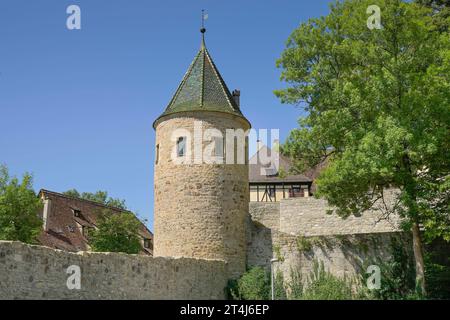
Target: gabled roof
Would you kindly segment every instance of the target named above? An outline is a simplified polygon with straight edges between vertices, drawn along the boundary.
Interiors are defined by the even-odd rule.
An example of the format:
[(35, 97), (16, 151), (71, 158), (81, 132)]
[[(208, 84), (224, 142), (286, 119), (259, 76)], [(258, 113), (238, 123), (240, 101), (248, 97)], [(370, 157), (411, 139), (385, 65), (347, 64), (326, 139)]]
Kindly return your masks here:
[[(292, 161), (286, 157), (264, 145), (263, 144), (249, 160), (249, 182), (252, 183), (302, 183), (311, 184), (314, 180), (305, 174), (297, 174), (293, 175), (288, 173), (292, 167)], [(262, 163), (261, 159), (265, 159), (266, 157), (270, 158), (274, 157), (278, 157), (278, 166), (276, 169), (274, 165)], [(281, 177), (276, 174), (281, 169), (287, 176)]]
[[(50, 213), (47, 218), (48, 228), (47, 232), (43, 231), (40, 235), (38, 239), (41, 245), (74, 252), (88, 250), (89, 242), (77, 228), (77, 224), (84, 227), (95, 228), (98, 220), (106, 208), (110, 214), (132, 213), (130, 211), (105, 205), (97, 202), (73, 197), (63, 194), (43, 189), (39, 191), (39, 197), (43, 197), (53, 200), (50, 209)], [(136, 217), (140, 223), (139, 232), (140, 238), (153, 240), (153, 233)], [(152, 251), (146, 248), (142, 247), (142, 252), (151, 255)], [(74, 216), (74, 210), (80, 211), (78, 216)], [(42, 210), (38, 213), (42, 218), (43, 212)]]
[(232, 114), (241, 117), (247, 121), (241, 112), (233, 97), (220, 74), (211, 57), (205, 45), (203, 37), (200, 50), (194, 59), (170, 102), (161, 116), (156, 119), (153, 126), (155, 127), (156, 121), (165, 116), (179, 112), (196, 111), (212, 111)]

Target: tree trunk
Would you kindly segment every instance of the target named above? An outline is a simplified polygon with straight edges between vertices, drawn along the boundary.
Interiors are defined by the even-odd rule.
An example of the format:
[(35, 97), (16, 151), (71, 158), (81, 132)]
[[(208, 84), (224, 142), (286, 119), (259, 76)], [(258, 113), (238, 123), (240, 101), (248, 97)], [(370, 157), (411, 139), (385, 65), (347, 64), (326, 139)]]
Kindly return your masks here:
[(420, 288), (422, 295), (426, 296), (425, 270), (422, 243), (419, 226), (415, 222), (412, 227), (413, 243), (413, 248), (415, 260), (416, 278), (416, 289)]

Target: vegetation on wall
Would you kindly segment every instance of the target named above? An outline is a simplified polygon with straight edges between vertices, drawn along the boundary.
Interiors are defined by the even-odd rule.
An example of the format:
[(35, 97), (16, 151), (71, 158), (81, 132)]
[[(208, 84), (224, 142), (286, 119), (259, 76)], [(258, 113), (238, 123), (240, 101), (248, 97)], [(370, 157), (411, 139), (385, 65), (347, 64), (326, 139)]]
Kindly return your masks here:
[[(428, 284), (428, 294), (425, 298), (421, 292), (421, 288), (416, 286), (415, 277), (415, 268), (412, 250), (409, 246), (409, 242), (405, 237), (391, 236), (387, 257), (380, 256), (372, 260), (368, 260), (360, 266), (361, 273), (351, 278), (340, 278), (328, 271), (322, 261), (314, 260), (311, 273), (305, 277), (299, 267), (295, 268), (291, 267), (288, 278), (285, 280), (280, 270), (276, 270), (275, 283), (275, 298), (281, 300), (287, 299), (294, 300), (406, 300), (433, 299), (450, 299), (450, 261), (444, 250), (449, 247), (443, 243), (435, 248), (428, 247), (425, 256)], [(254, 267), (235, 282), (233, 299), (267, 299), (270, 295), (270, 273), (259, 267)], [(366, 283), (370, 274), (365, 273), (369, 265), (377, 265), (381, 272), (381, 285), (379, 289), (368, 290)], [(353, 241), (348, 245), (355, 246), (363, 246), (357, 241)], [(373, 238), (369, 238), (373, 246), (378, 244)], [(345, 237), (337, 237), (341, 242)], [(334, 242), (334, 245), (343, 245), (338, 242)], [(369, 244), (364, 241), (364, 247)]]
[(323, 262), (314, 261), (313, 270), (310, 275), (306, 286), (300, 297), (294, 297), (303, 300), (349, 300), (353, 299), (351, 283), (348, 279), (337, 277), (325, 270)]
[[(390, 244), (390, 258), (386, 260), (381, 258), (372, 261), (368, 264), (374, 264), (380, 266), (381, 276), (381, 286), (379, 290), (373, 290), (367, 292), (369, 298), (373, 299), (392, 300), (411, 300), (422, 299), (426, 298), (422, 294), (420, 288), (416, 287), (415, 278), (415, 272), (413, 254), (404, 241), (401, 239), (393, 237)], [(427, 299), (450, 299), (450, 260), (446, 264), (440, 263), (438, 257), (442, 257), (442, 252), (435, 252), (430, 249), (425, 254), (425, 264), (427, 272), (428, 286), (428, 290)], [(367, 275), (362, 273), (363, 283), (365, 283)]]
[(274, 245), (273, 247), (273, 251), (276, 259), (280, 262), (283, 262), (285, 260), (283, 254), (281, 252), (281, 246), (279, 245)]
[[(390, 300), (417, 299), (421, 298), (420, 295), (417, 295), (415, 289), (415, 273), (411, 250), (408, 250), (405, 242), (394, 237), (392, 237), (390, 245), (390, 259), (385, 259), (380, 257), (377, 259), (368, 263), (379, 266), (381, 273), (381, 286), (379, 290), (373, 290), (369, 292), (371, 298), (375, 299)], [(367, 274), (362, 274), (365, 284)], [(362, 270), (366, 270), (365, 266)]]
[(296, 243), (298, 251), (301, 253), (307, 252), (311, 251), (313, 247), (311, 241), (307, 238), (303, 236), (298, 236), (296, 239)]
[(438, 258), (438, 254), (431, 252), (427, 252), (425, 255), (426, 272), (426, 276), (428, 280), (428, 284), (429, 298), (436, 299), (443, 299), (450, 300), (450, 256), (447, 256), (445, 262), (441, 262)]
[(230, 281), (228, 288), (229, 296), (230, 297), (237, 300), (270, 300), (270, 295), (271, 289), (270, 274), (264, 268), (260, 267), (252, 267), (237, 280), (233, 281)]
[[(291, 269), (290, 280), (285, 280), (281, 271), (276, 271), (274, 285), (274, 299), (279, 300), (345, 300), (353, 298), (352, 289), (352, 282), (347, 279), (342, 279), (337, 277), (326, 271), (323, 264), (315, 261), (313, 266), (313, 270), (306, 282), (299, 271)], [(271, 298), (271, 290), (270, 273), (260, 267), (252, 267), (239, 280), (229, 283), (229, 296), (234, 299), (251, 300), (266, 300)]]
[(37, 242), (37, 238), (42, 229), (42, 221), (38, 215), (39, 211), (42, 207), (42, 203), (35, 193), (32, 186), (32, 176), (26, 172), (21, 181), (15, 177), (10, 177), (8, 170), (6, 166), (0, 166), (0, 240), (18, 241), (33, 244)]
[(327, 165), (317, 180), (317, 195), (326, 198), (340, 216), (358, 215), (377, 204), (387, 204), (384, 192), (385, 188), (397, 188), (400, 193), (397, 204), (383, 207), (386, 215), (397, 211), (407, 222), (404, 227), (412, 231), (417, 283), (426, 295), (424, 255), (419, 223), (425, 226), (425, 237), (429, 240), (440, 237), (450, 240), (450, 222), (448, 218), (450, 187), (450, 90), (450, 38), (446, 31), (449, 21), (442, 16), (442, 5), (437, 9), (433, 6), (443, 1), (423, 1), (419, 3), (396, 0), (377, 0), (382, 16), (382, 28), (370, 30), (367, 26), (367, 8), (374, 3), (370, 0), (346, 0), (333, 3), (329, 16), (311, 19), (294, 30), (277, 65), (282, 69), (281, 79), (289, 85), (276, 93), (283, 103), (305, 106), (308, 115), (298, 121), (300, 128), (292, 131), (285, 145), (281, 148), (283, 153), (294, 159), (298, 170), (315, 166), (326, 161)]

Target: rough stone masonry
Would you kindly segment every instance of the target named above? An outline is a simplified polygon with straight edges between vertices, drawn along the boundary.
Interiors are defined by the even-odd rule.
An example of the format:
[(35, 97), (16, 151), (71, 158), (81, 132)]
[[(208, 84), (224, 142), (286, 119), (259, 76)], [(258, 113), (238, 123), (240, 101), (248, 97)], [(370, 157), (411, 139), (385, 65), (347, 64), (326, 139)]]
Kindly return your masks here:
[[(225, 289), (227, 282), (226, 262), (214, 260), (183, 258), (155, 258), (139, 255), (131, 255), (112, 253), (92, 253), (84, 252), (76, 254), (44, 247), (27, 245), (19, 242), (0, 241), (0, 299), (147, 299), (225, 299)], [(70, 290), (67, 285), (67, 281), (71, 275), (67, 273), (68, 268), (75, 265), (80, 267), (81, 275), (81, 288)]]

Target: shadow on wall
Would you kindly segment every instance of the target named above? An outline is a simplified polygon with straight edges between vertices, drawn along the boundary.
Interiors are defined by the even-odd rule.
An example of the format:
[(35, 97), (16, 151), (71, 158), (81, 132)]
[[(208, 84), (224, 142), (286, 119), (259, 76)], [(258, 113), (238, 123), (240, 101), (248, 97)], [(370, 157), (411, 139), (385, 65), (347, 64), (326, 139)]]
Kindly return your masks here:
[(260, 266), (270, 271), (270, 264), (273, 257), (274, 259), (273, 236), (273, 230), (256, 221), (252, 220), (250, 215), (247, 216), (247, 267)]

